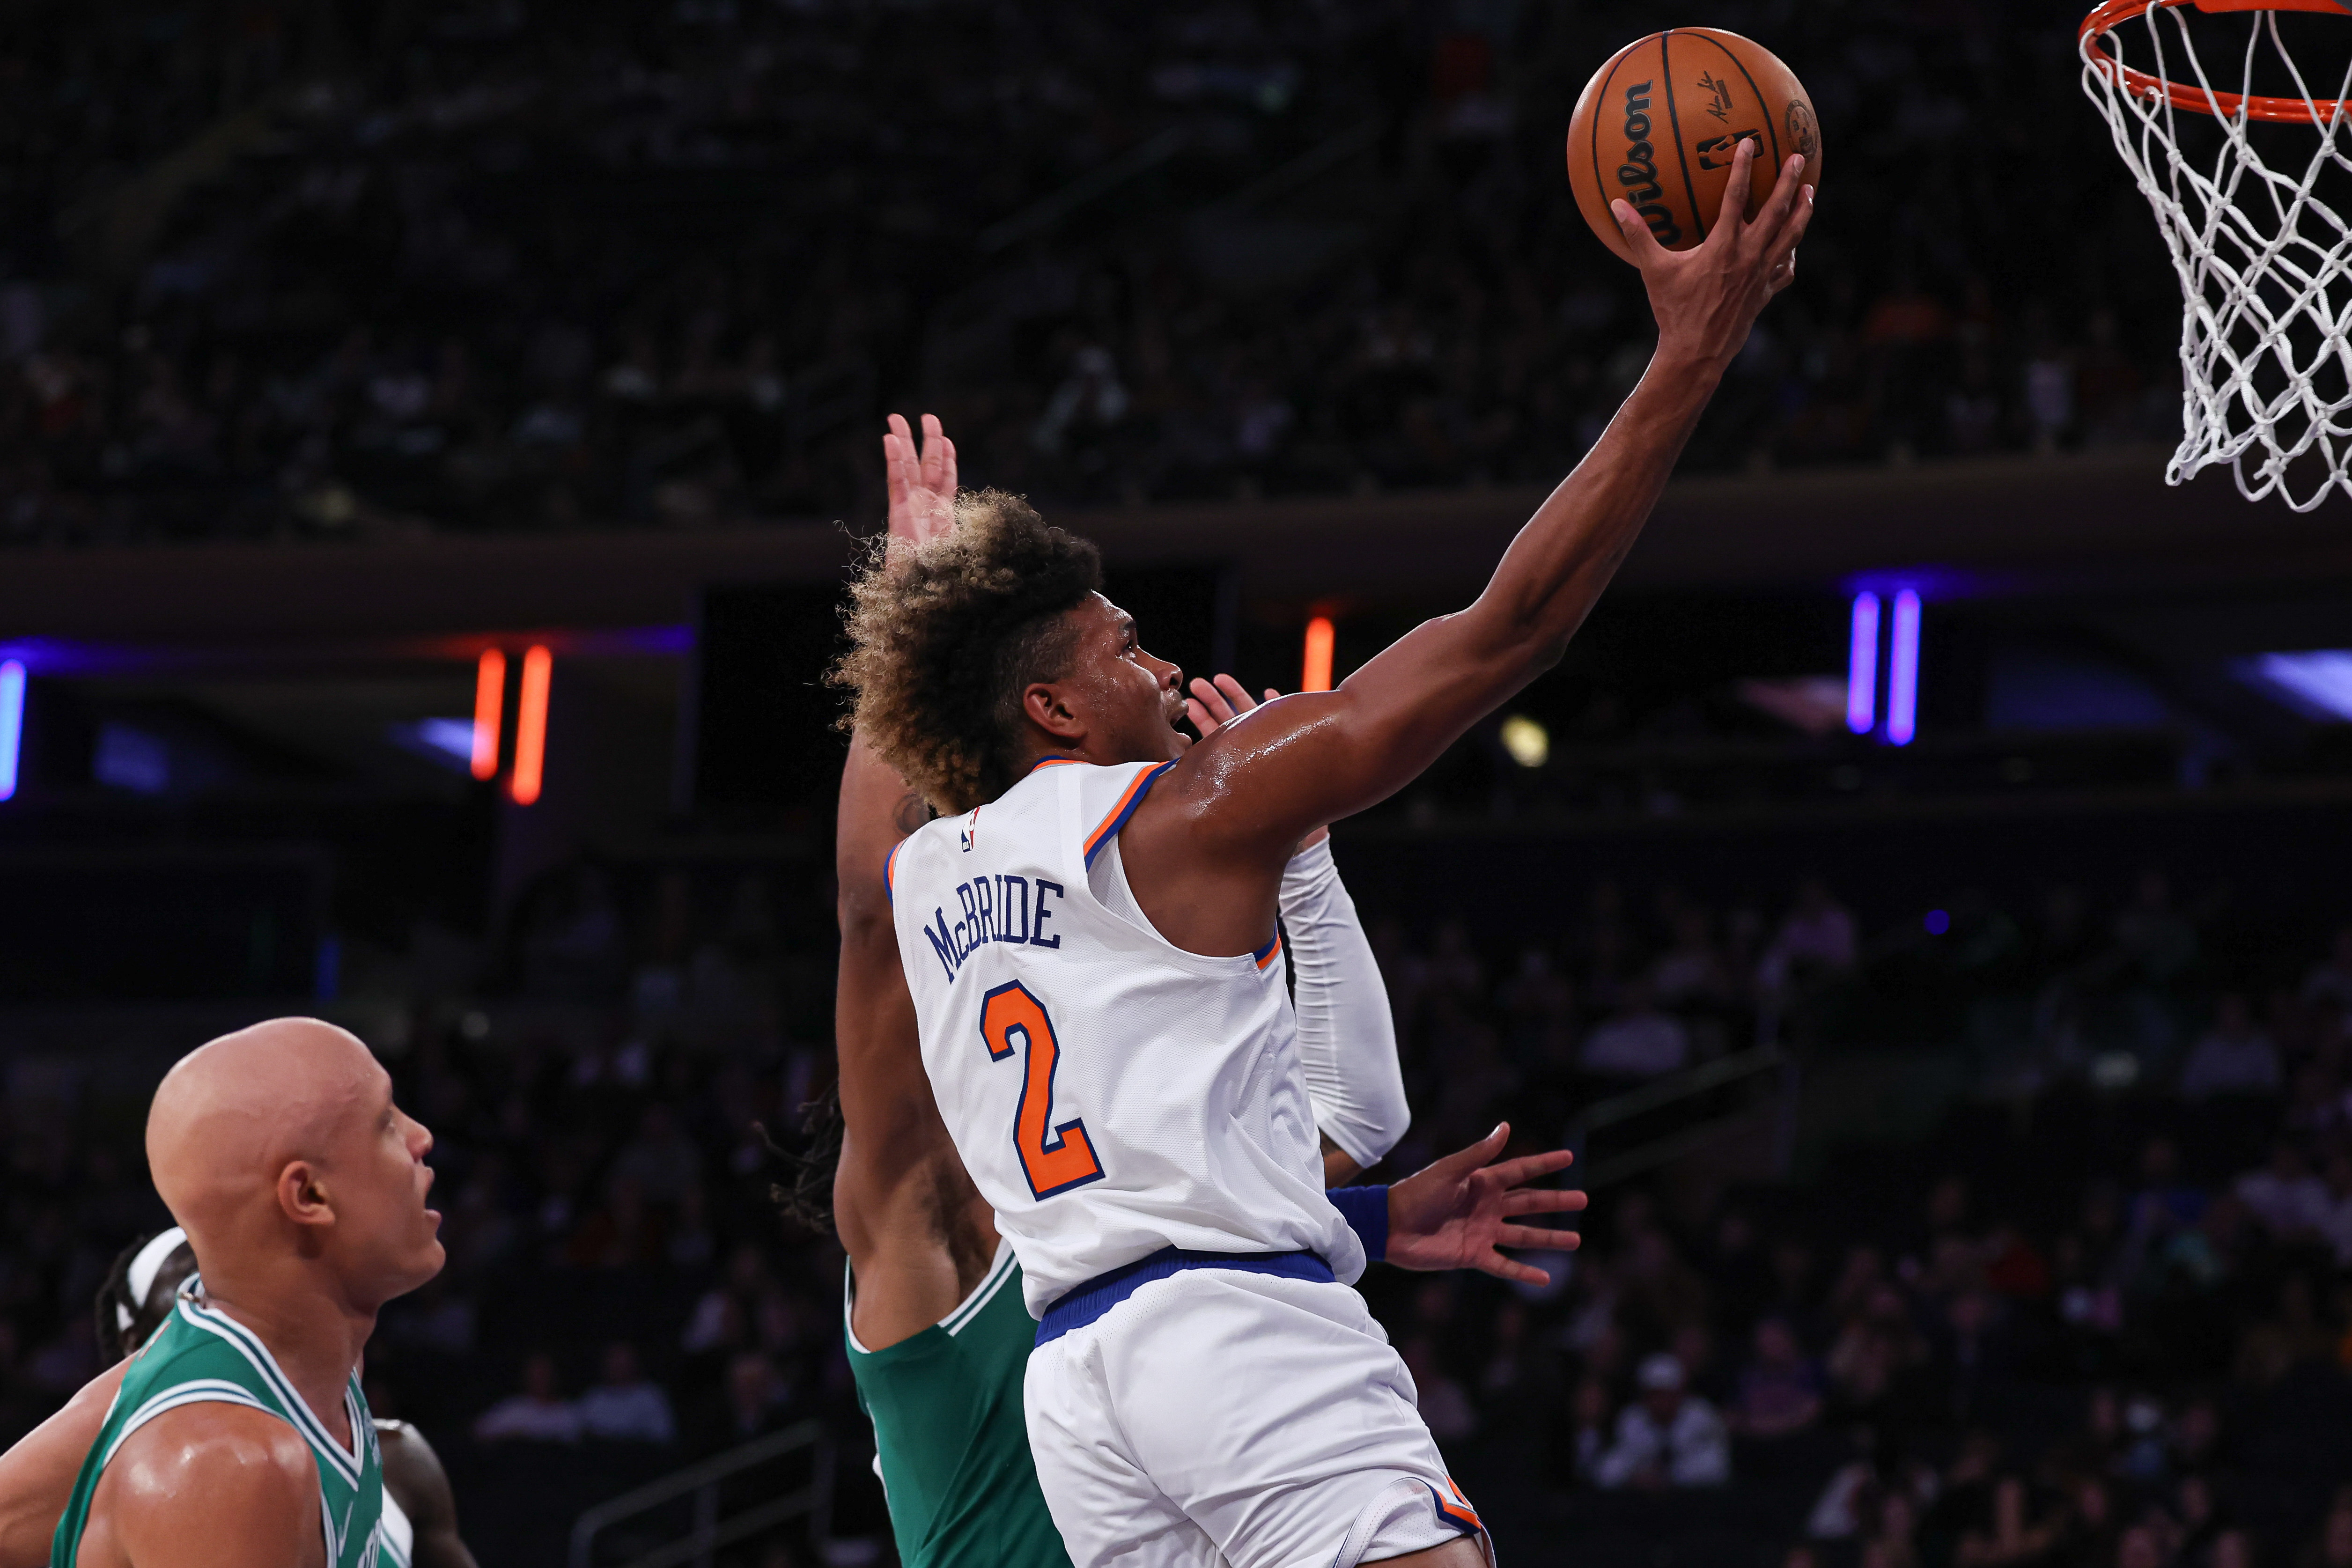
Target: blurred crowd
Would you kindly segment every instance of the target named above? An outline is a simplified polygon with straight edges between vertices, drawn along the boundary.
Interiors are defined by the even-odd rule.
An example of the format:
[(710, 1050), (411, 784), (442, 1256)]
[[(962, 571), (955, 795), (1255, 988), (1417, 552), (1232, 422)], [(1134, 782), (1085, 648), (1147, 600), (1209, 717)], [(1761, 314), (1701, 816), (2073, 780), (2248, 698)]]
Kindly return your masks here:
[[(1592, 68), (1657, 19), (1637, 7), (1439, 0), (1291, 6), (1181, 0), (1121, 10), (821, 0), (596, 0), (558, 7), (516, 0), (131, 0), (20, 7), (0, 36), (0, 185), (11, 216), (0, 261), (0, 542), (38, 543), (702, 524), (877, 514), (870, 443), (884, 408), (933, 407), (958, 435), (966, 479), (1089, 503), (1549, 480), (1589, 446), (1643, 364), (1650, 326), (1636, 278), (1584, 232), (1559, 163), (1568, 111)], [(1800, 278), (1737, 363), (1687, 460), (1702, 469), (1862, 462), (2174, 438), (2178, 297), (2153, 226), (2078, 89), (2071, 12), (1992, 0), (1897, 7), (1702, 0), (1689, 17), (1764, 40), (1806, 79), (1824, 133), (1824, 194)]]
[[(1626, 1092), (1743, 1054), (1777, 1053), (1806, 1072), (1805, 1137), (1760, 1166), (1697, 1154), (1596, 1190), (1581, 1250), (1544, 1255), (1548, 1287), (1374, 1270), (1365, 1288), (1417, 1376), (1424, 1416), (1497, 1519), (1573, 1531), (1580, 1563), (1702, 1561), (1807, 1568), (2352, 1568), (2352, 933), (2257, 931), (2216, 901), (2179, 899), (2157, 872), (2123, 888), (2053, 889), (2038, 914), (2011, 920), (1985, 900), (1898, 925), (1868, 919), (1816, 879), (1762, 914), (1660, 888), (1596, 883), (1570, 925), (1504, 946), (1450, 919), (1419, 930), (1368, 911), (1399, 1022), (1414, 1126), (1386, 1168), (1398, 1174), (1509, 1117), (1531, 1148)], [(444, 1452), (483, 1561), (551, 1562), (578, 1511), (647, 1478), (814, 1418), (840, 1447), (831, 1561), (864, 1561), (888, 1551), (840, 1341), (840, 1252), (782, 1218), (769, 1190), (829, 1069), (831, 927), (822, 883), (797, 865), (577, 863), (548, 875), (488, 944), (427, 924), (399, 943), (350, 942), (340, 1009), (392, 1065), (402, 1099), (433, 1128), (448, 1270), (386, 1312), (368, 1359), (372, 1402), (418, 1422)], [(7, 1244), (0, 1249), (0, 1407), (13, 1438), (97, 1369), (89, 1300), (116, 1250), (162, 1222), (137, 1152), (147, 1076), (85, 1058), (17, 1057), (8, 1067)], [(1897, 1126), (1903, 1079), (1925, 1062), (1947, 1085), (1923, 1121)], [(789, 1533), (747, 1563), (798, 1562), (816, 1547)], [(1889, 1010), (1884, 998), (1925, 995), (1935, 1018)], [(1769, 1101), (1705, 1102), (1706, 1114), (1769, 1109)]]
[[(1600, 1186), (1577, 1251), (1552, 1256), (1549, 1287), (1376, 1273), (1367, 1287), (1419, 1380), (1423, 1410), (1465, 1476), (1553, 1499), (1542, 1514), (1580, 1563), (1784, 1563), (1784, 1567), (2337, 1568), (2352, 1560), (2352, 931), (2285, 928), (2217, 894), (2183, 899), (2153, 870), (2117, 888), (2050, 887), (2039, 908), (2011, 917), (1981, 894), (1873, 930), (1817, 879), (1769, 915), (1655, 887), (1638, 900), (1602, 882), (1571, 928), (1486, 953), (1462, 925), (1440, 925), (1423, 947), (1381, 930), (1417, 1115), (1396, 1170), (1509, 1116), (1528, 1145), (1591, 1121), (1585, 1167)], [(1777, 1051), (1804, 1072), (1791, 1183), (1763, 1179), (1735, 1135), (1646, 1175), (1598, 1112), (1681, 1071)], [(1684, 1076), (1702, 1118), (1776, 1113), (1769, 1097), (1726, 1100)], [(1652, 1123), (1636, 1137), (1666, 1142), (1689, 1124)], [(1932, 1077), (1941, 1109), (1907, 1108)]]

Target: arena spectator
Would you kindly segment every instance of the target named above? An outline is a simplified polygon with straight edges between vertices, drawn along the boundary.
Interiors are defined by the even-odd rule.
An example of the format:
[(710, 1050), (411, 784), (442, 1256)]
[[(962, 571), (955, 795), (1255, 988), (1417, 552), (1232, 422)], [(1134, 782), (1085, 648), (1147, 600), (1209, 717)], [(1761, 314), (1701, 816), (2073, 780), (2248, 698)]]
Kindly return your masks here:
[(2275, 1092), (2281, 1087), (2282, 1072), (2277, 1046), (2255, 1020), (2244, 996), (2231, 991), (2219, 998), (2211, 1029), (2194, 1046), (2180, 1074), (2179, 1092), (2186, 1100), (2200, 1100), (2221, 1094)]
[(1581, 1047), (1580, 1062), (1586, 1071), (1601, 1077), (1648, 1078), (1679, 1071), (1689, 1062), (1690, 1034), (1680, 1019), (1656, 1007), (1650, 980), (1641, 977), (1624, 985), (1620, 1009), (1589, 1032)]
[(542, 1352), (530, 1354), (522, 1366), (520, 1389), (486, 1409), (473, 1423), (473, 1435), (478, 1443), (539, 1442), (578, 1443), (585, 1432), (579, 1406), (561, 1396), (558, 1373), (553, 1356)]
[(756, 1350), (740, 1353), (728, 1363), (719, 1401), (703, 1423), (698, 1448), (703, 1454), (712, 1454), (763, 1437), (783, 1426), (789, 1393), (771, 1358), (764, 1353)]
[(2327, 1184), (2312, 1172), (2308, 1159), (2295, 1140), (2282, 1138), (2273, 1142), (2267, 1166), (2239, 1176), (2232, 1188), (2253, 1219), (2281, 1241), (2294, 1241), (2317, 1234), (2326, 1228), (2332, 1207)]
[(610, 1440), (669, 1445), (677, 1437), (675, 1418), (667, 1393), (643, 1374), (635, 1345), (617, 1340), (604, 1348), (600, 1380), (583, 1394), (578, 1403), (579, 1418), (584, 1436)]
[(1823, 1409), (1822, 1385), (1818, 1372), (1804, 1356), (1794, 1331), (1785, 1320), (1769, 1316), (1756, 1324), (1753, 1354), (1739, 1375), (1736, 1402), (1727, 1420), (1731, 1431), (1742, 1436), (1766, 1439), (1786, 1437), (1817, 1424)]
[(1800, 884), (1791, 908), (1759, 961), (1758, 983), (1767, 993), (1781, 993), (1795, 986), (1847, 973), (1855, 966), (1858, 950), (1855, 925), (1852, 914), (1835, 900), (1824, 881), (1809, 878)]
[(1596, 1484), (1610, 1490), (1708, 1487), (1723, 1485), (1730, 1479), (1729, 1439), (1721, 1418), (1705, 1399), (1685, 1390), (1686, 1374), (1680, 1361), (1663, 1352), (1644, 1359), (1638, 1371), (1639, 1398), (1619, 1413), (1612, 1443), (1595, 1469)]

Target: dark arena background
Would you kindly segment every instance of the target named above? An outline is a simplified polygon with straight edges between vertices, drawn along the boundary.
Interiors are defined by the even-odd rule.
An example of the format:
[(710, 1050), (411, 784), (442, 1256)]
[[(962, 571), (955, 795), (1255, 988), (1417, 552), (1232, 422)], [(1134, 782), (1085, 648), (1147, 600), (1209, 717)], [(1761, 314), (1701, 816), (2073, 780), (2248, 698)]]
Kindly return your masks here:
[[(1800, 275), (1738, 360), (1640, 546), (1563, 662), (1401, 796), (1335, 831), (1394, 1004), (1415, 1120), (1393, 1174), (1511, 1119), (1521, 1147), (1573, 1145), (1593, 1204), (1550, 1289), (1375, 1270), (1365, 1286), (1506, 1563), (1622, 1568), (2352, 1568), (2352, 506), (2248, 505), (2224, 478), (2163, 484), (2179, 419), (2179, 291), (2151, 219), (2080, 90), (2072, 8), (2012, 0), (1692, 0), (1683, 12), (1560, 0), (16, 0), (0, 16), (0, 1430), (24, 1434), (99, 1369), (89, 1301), (119, 1249), (161, 1226), (140, 1132), (161, 1069), (226, 1028), (308, 1011), (358, 1032), (434, 1132), (448, 1270), (384, 1312), (365, 1363), (370, 1398), (437, 1446), (482, 1568), (881, 1565), (896, 1557), (842, 1347), (842, 1253), (777, 1215), (762, 1126), (788, 1145), (832, 1073), (834, 656), (844, 569), (880, 520), (883, 415), (939, 413), (971, 483), (1013, 488), (1105, 548), (1111, 586), (1160, 654), (1284, 690), (1354, 669), (1402, 630), (1473, 597), (1511, 532), (1597, 435), (1651, 348), (1640, 280), (1583, 228), (1559, 157), (1577, 89), (1622, 42), (1671, 23), (1737, 29), (1790, 62), (1818, 105), (1828, 172)], [(1641, 1464), (1626, 1433), (1664, 1421), (1683, 1437)]]

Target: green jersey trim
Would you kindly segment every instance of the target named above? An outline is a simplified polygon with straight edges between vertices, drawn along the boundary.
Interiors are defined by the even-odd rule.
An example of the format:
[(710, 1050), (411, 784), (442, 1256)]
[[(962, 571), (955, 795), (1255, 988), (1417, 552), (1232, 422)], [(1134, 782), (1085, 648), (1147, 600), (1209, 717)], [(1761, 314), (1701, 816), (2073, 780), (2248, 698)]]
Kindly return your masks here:
[(358, 1486), (362, 1467), (360, 1452), (365, 1418), (354, 1402), (352, 1390), (356, 1378), (347, 1379), (343, 1402), (352, 1434), (352, 1448), (348, 1449), (332, 1438), (324, 1425), (283, 1373), (271, 1354), (255, 1333), (215, 1308), (199, 1307), (189, 1296), (182, 1295), (176, 1309), (191, 1324), (222, 1338), (246, 1359), (282, 1401), (309, 1443), (333, 1462), (348, 1483)]
[(998, 1254), (990, 1272), (969, 1298), (938, 1325), (952, 1335), (956, 1334), (984, 1309), (1013, 1275), (1016, 1262), (1009, 1241), (1000, 1240)]
[[(945, 1317), (933, 1325), (953, 1336), (966, 1327), (1014, 1275), (1018, 1264), (1009, 1242), (1002, 1239), (989, 1271), (969, 1295)], [(858, 1357), (885, 1357), (929, 1332), (929, 1328), (878, 1350), (866, 1348), (856, 1337), (853, 1322), (856, 1286), (854, 1270), (845, 1268), (844, 1324), (846, 1345)]]
[(111, 1461), (123, 1442), (144, 1425), (172, 1409), (200, 1403), (235, 1404), (259, 1410), (275, 1416), (278, 1413), (238, 1385), (223, 1380), (197, 1379), (173, 1385), (152, 1397), (131, 1414), (105, 1449), (100, 1460), (101, 1469)]

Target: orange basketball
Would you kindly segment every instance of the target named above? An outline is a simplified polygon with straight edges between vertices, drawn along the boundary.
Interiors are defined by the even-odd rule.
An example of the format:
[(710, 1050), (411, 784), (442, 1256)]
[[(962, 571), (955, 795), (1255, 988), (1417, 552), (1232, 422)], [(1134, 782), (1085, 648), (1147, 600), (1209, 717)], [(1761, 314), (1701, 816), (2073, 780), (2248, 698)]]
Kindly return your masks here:
[(1741, 138), (1753, 135), (1759, 142), (1747, 209), (1751, 217), (1771, 192), (1783, 161), (1793, 152), (1808, 160), (1802, 180), (1817, 185), (1822, 154), (1816, 115), (1802, 84), (1780, 59), (1749, 39), (1715, 28), (1675, 28), (1631, 43), (1608, 60), (1588, 82), (1575, 108), (1568, 135), (1567, 165), (1580, 209), (1598, 236), (1622, 258), (1633, 259), (1608, 205), (1614, 197), (1631, 202), (1665, 248), (1679, 250), (1697, 246), (1719, 216), (1734, 150)]

